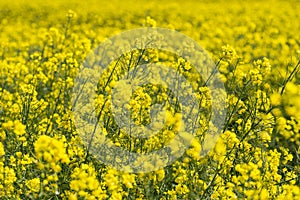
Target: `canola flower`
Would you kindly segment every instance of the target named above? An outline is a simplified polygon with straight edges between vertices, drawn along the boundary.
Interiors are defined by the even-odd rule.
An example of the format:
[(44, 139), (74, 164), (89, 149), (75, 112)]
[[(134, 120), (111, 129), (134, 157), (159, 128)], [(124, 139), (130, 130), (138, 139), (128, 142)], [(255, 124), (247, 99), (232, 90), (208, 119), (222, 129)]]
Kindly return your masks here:
[[(300, 5), (296, 0), (286, 2), (271, 0), (262, 2), (252, 1), (242, 3), (234, 0), (229, 3), (222, 2), (192, 1), (181, 3), (166, 0), (149, 2), (143, 1), (92, 1), (87, 3), (72, 1), (57, 1), (45, 2), (40, 0), (26, 1), (0, 2), (0, 175), (0, 199), (191, 199), (300, 199), (300, 173), (299, 92), (300, 28), (298, 12)], [(185, 108), (177, 104), (170, 91), (164, 87), (148, 84), (138, 88), (128, 100), (127, 108), (131, 113), (131, 118), (136, 125), (148, 125), (151, 121), (150, 114), (152, 105), (165, 103), (166, 117), (165, 124), (154, 123), (154, 128), (160, 128), (159, 132), (148, 139), (129, 137), (128, 133), (118, 129), (111, 113), (112, 92), (120, 77), (129, 67), (134, 68), (139, 62), (148, 63), (163, 63), (178, 71), (191, 82), (203, 112), (199, 116), (198, 122), (200, 126), (195, 138), (183, 156), (172, 164), (162, 169), (147, 173), (126, 173), (104, 165), (88, 152), (88, 147), (83, 143), (84, 137), (79, 134), (75, 126), (71, 100), (74, 81), (86, 56), (106, 38), (126, 30), (140, 27), (164, 27), (182, 32), (195, 40), (208, 51), (216, 64), (227, 92), (226, 106), (227, 112), (223, 130), (217, 130), (221, 134), (213, 148), (205, 157), (200, 155), (206, 148), (202, 146), (203, 136), (209, 127), (209, 115), (211, 107), (210, 94), (201, 77), (194, 73), (194, 69), (188, 61), (166, 52), (148, 48), (141, 56), (141, 51), (134, 51), (124, 55), (118, 66), (114, 69), (115, 63), (108, 63), (108, 67), (98, 85), (97, 95), (93, 104), (82, 105), (82, 112), (85, 113), (85, 106), (94, 106), (97, 110), (100, 119), (106, 122), (103, 131), (113, 144), (134, 152), (143, 153), (164, 147), (175, 135), (180, 128), (180, 111)], [(124, 98), (127, 85), (121, 82), (119, 97), (113, 99)], [(182, 44), (185, 49), (192, 50), (188, 44)], [(93, 141), (104, 139), (95, 137)], [(177, 146), (169, 151), (176, 151)]]

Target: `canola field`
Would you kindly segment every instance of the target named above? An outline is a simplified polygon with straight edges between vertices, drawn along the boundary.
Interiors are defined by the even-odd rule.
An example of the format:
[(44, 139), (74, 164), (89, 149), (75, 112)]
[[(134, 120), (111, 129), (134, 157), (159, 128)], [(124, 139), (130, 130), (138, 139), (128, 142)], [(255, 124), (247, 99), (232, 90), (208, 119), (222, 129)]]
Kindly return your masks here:
[[(300, 199), (300, 14), (300, 0), (235, 1), (173, 1), (169, 0), (139, 1), (95, 0), (85, 1), (0, 0), (0, 199), (141, 199), (174, 199), (282, 199), (287, 200)], [(219, 81), (219, 87), (213, 91), (209, 86), (210, 80), (198, 71), (187, 55), (193, 55), (198, 46), (175, 40), (167, 44), (174, 44), (176, 48), (166, 51), (158, 48), (166, 44), (145, 45), (124, 53), (108, 62), (99, 62), (99, 52), (108, 58), (120, 50), (103, 53), (100, 45), (108, 39), (129, 30), (143, 30), (147, 27), (159, 31), (142, 39), (170, 41), (168, 31), (180, 33), (181, 38), (189, 38), (203, 48), (198, 57), (204, 66), (213, 61), (215, 67), (213, 71)], [(176, 73), (184, 78), (178, 80), (189, 82), (180, 88), (171, 89), (167, 87), (173, 81), (168, 74), (154, 73), (153, 81), (162, 75), (167, 81), (154, 84), (146, 82), (138, 86), (124, 80), (130, 76), (144, 75), (150, 67), (140, 68), (141, 64), (163, 64), (171, 69), (165, 73)], [(192, 92), (198, 104), (196, 113), (189, 103), (179, 101), (183, 94), (188, 97)], [(99, 80), (97, 69), (83, 66), (105, 65)], [(160, 154), (150, 160), (143, 156), (161, 149)], [(104, 43), (110, 46), (126, 46), (126, 40), (121, 43)], [(224, 106), (212, 102), (224, 98)], [(165, 119), (156, 121), (151, 117), (155, 115)], [(211, 121), (212, 117), (223, 121)], [(101, 123), (100, 131), (95, 127)], [(87, 93), (94, 93), (91, 99)], [(126, 149), (127, 155), (119, 149)]]

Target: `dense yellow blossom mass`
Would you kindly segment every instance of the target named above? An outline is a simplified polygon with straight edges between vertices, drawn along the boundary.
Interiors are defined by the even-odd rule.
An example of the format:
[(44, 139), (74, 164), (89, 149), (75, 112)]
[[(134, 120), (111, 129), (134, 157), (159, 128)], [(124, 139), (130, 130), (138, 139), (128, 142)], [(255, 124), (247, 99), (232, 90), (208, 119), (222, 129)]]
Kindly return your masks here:
[[(300, 65), (300, 4), (299, 0), (236, 1), (173, 1), (169, 0), (139, 1), (96, 0), (86, 1), (67, 1), (18, 0), (0, 2), (0, 199), (163, 199), (300, 199), (300, 77), (299, 73)], [(131, 97), (126, 97), (129, 86), (122, 82), (118, 85), (119, 93), (114, 98), (116, 105), (123, 98), (127, 98), (127, 107), (135, 126), (151, 124), (151, 107), (155, 104), (164, 104), (166, 123), (153, 122), (153, 127), (160, 130), (148, 138), (133, 137), (117, 127), (111, 112), (112, 91), (116, 87), (120, 76), (128, 69), (140, 63), (163, 63), (180, 72), (191, 84), (202, 111), (197, 119), (197, 123), (200, 127), (186, 152), (173, 163), (159, 170), (145, 173), (130, 173), (114, 169), (97, 160), (84, 142), (86, 138), (80, 134), (74, 123), (72, 96), (74, 81), (80, 71), (80, 67), (91, 51), (107, 38), (127, 30), (142, 27), (161, 27), (178, 31), (190, 37), (206, 49), (215, 63), (227, 93), (226, 106), (227, 111), (223, 130), (218, 130), (208, 119), (212, 106), (208, 89), (189, 61), (167, 52), (153, 49), (137, 50), (122, 55), (122, 62), (112, 61), (103, 73), (103, 79), (99, 80), (94, 104), (82, 105), (82, 113), (86, 114), (87, 106), (94, 106), (100, 120), (105, 122), (103, 132), (113, 145), (138, 153), (145, 153), (161, 148), (172, 140), (185, 124), (180, 123), (181, 111), (186, 108), (179, 104), (171, 91), (162, 86), (147, 84), (136, 89)], [(213, 144), (213, 150), (208, 152), (202, 141), (208, 129), (221, 135), (215, 143), (206, 141), (207, 148)], [(96, 135), (92, 144), (98, 144), (103, 138)], [(181, 146), (173, 146), (169, 151), (177, 151)], [(141, 160), (135, 164), (143, 162), (150, 166), (156, 164)], [(185, 49), (193, 48), (186, 44), (182, 44)], [(84, 73), (94, 73), (88, 70)]]

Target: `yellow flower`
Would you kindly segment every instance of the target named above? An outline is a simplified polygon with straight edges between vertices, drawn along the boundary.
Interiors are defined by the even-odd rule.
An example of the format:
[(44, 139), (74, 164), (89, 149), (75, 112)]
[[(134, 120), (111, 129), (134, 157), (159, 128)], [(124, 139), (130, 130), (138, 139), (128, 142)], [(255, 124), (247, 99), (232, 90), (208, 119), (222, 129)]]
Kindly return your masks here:
[(136, 184), (135, 179), (135, 175), (133, 174), (126, 173), (122, 174), (122, 181), (124, 185), (128, 188), (133, 188)]
[(5, 155), (5, 153), (4, 148), (2, 143), (0, 143), (0, 157)]
[(4, 141), (6, 139), (6, 135), (5, 131), (0, 129), (0, 141)]
[[(71, 190), (76, 191), (79, 196), (80, 197), (88, 199), (105, 199), (106, 197), (105, 193), (102, 189), (100, 184), (96, 177), (96, 173), (93, 167), (89, 165), (83, 164), (82, 164), (80, 168), (75, 168), (71, 176), (72, 180), (71, 179), (70, 186)], [(70, 195), (74, 197), (72, 194)]]
[(156, 27), (156, 21), (149, 16), (147, 16), (145, 22), (145, 26)]
[(26, 179), (25, 183), (29, 190), (35, 193), (38, 193), (40, 190), (40, 179), (38, 178), (33, 178), (35, 179), (27, 180)]
[(41, 161), (45, 161), (47, 166), (48, 166), (54, 170), (55, 172), (59, 172), (61, 169), (59, 165), (61, 163), (69, 163), (69, 158), (67, 154), (66, 155), (66, 150), (62, 141), (50, 137), (45, 135), (41, 135), (34, 144), (35, 151), (37, 158)]

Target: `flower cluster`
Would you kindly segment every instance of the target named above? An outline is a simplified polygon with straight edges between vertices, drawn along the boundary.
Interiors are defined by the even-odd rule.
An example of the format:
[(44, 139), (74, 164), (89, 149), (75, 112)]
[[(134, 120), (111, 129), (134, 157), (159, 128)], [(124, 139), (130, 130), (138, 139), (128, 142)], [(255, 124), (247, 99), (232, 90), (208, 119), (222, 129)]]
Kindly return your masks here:
[[(238, 2), (234, 0), (227, 2), (191, 1), (180, 3), (168, 0), (163, 4), (159, 1), (105, 1), (101, 4), (95, 0), (84, 3), (75, 0), (46, 2), (38, 0), (26, 1), (0, 1), (0, 194), (0, 199), (194, 199), (300, 199), (300, 118), (298, 114), (300, 107), (300, 78), (299, 73), (300, 31), (299, 5), (297, 1), (284, 2), (275, 0)], [(96, 63), (100, 59), (92, 51), (107, 38), (126, 30), (142, 27), (162, 27), (178, 31), (192, 38), (207, 50), (215, 63), (226, 92), (226, 115), (223, 128), (219, 131), (217, 124), (210, 122), (212, 109), (221, 112), (219, 106), (212, 103), (212, 93), (205, 79), (187, 59), (158, 48), (135, 49), (124, 53), (118, 58), (109, 63)], [(178, 135), (181, 141), (190, 140), (190, 144), (182, 156), (163, 168), (149, 172), (133, 173), (120, 171), (97, 160), (97, 153), (104, 153), (100, 148), (104, 141), (134, 153), (145, 154), (158, 150), (169, 144)], [(182, 84), (181, 96), (187, 96), (193, 93), (199, 104), (199, 112), (194, 120), (197, 128), (193, 140), (181, 132), (183, 128), (189, 129), (191, 124), (182, 121), (190, 107), (186, 102), (178, 102), (177, 93), (166, 86), (173, 81), (168, 75), (164, 82), (154, 82), (164, 71), (153, 71), (141, 80), (152, 77), (153, 83), (138, 84), (134, 82), (127, 82), (124, 78), (138, 74), (143, 74), (138, 66), (154, 64), (170, 67), (168, 73), (176, 72), (191, 84)], [(94, 99), (87, 98), (80, 102), (73, 95), (75, 84), (75, 80), (81, 80), (87, 92), (95, 93)], [(81, 126), (90, 120), (91, 110), (95, 112), (96, 120), (103, 122), (101, 129), (103, 135), (91, 137), (87, 133), (96, 132), (94, 126)], [(133, 164), (150, 167), (163, 164), (136, 159)], [(183, 148), (179, 145), (170, 145), (164, 153), (169, 156)], [(89, 66), (106, 65), (99, 80), (94, 79), (99, 72)], [(194, 52), (195, 46), (182, 43), (183, 53)], [(75, 105), (80, 108), (81, 119), (73, 113)], [(89, 142), (96, 147), (99, 143), (99, 152), (91, 152)], [(114, 159), (120, 164), (128, 158), (120, 156)], [(108, 57), (116, 53), (98, 51)], [(93, 88), (87, 80), (97, 82), (97, 87)], [(123, 111), (124, 117), (119, 119), (114, 115)], [(200, 60), (205, 64), (207, 60), (199, 55)], [(158, 40), (161, 35), (150, 35)], [(126, 47), (126, 40), (119, 47)], [(126, 125), (130, 125), (131, 129), (126, 129)]]

